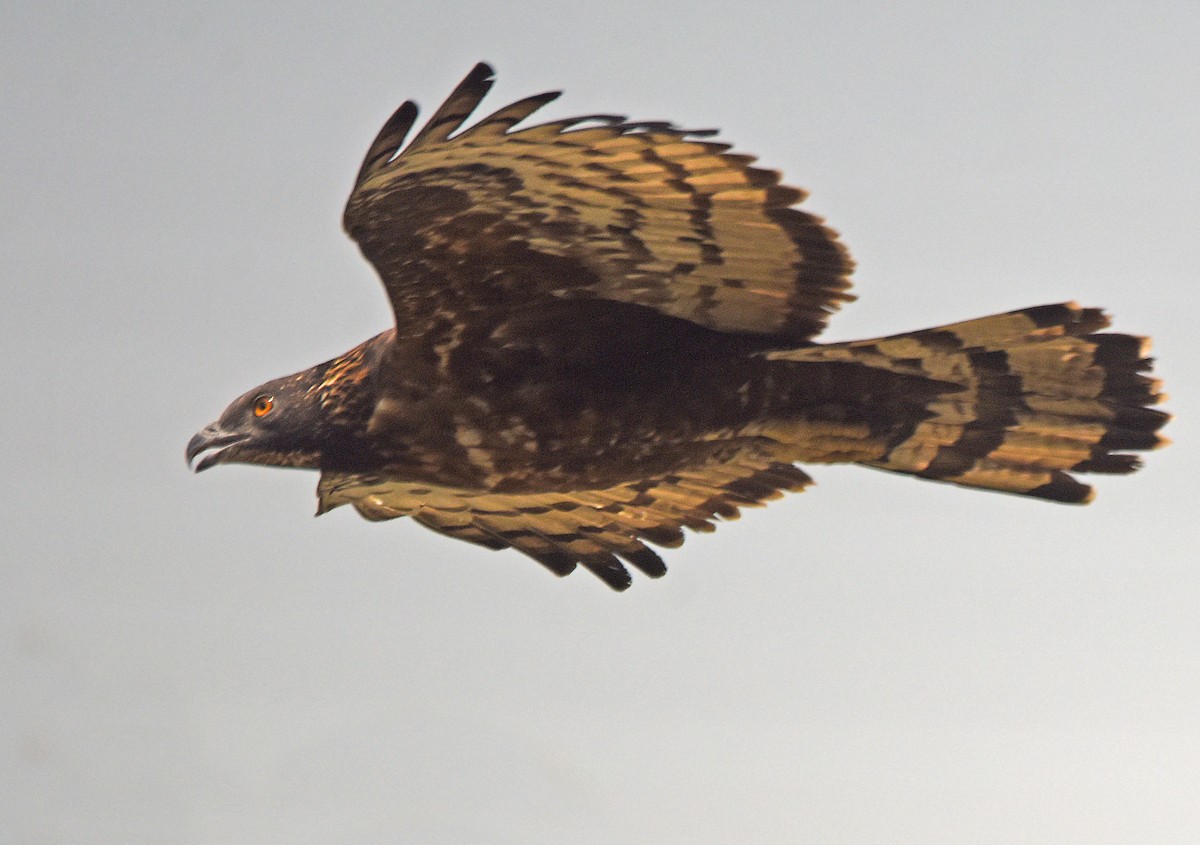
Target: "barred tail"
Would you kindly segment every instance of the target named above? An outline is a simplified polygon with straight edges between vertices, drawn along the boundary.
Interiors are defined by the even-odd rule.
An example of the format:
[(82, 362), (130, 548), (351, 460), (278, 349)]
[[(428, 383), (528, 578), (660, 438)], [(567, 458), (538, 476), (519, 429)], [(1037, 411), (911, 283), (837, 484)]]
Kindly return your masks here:
[(783, 360), (850, 362), (902, 375), (923, 377), (952, 385), (925, 403), (923, 411), (891, 432), (882, 455), (860, 463), (886, 470), (977, 488), (996, 490), (1063, 502), (1084, 503), (1092, 499), (1094, 490), (1068, 473), (1130, 474), (1141, 465), (1134, 452), (1152, 449), (1168, 442), (1156, 432), (1170, 419), (1167, 413), (1149, 407), (1163, 400), (1159, 380), (1149, 377), (1148, 338), (1098, 332), (1110, 324), (1102, 311), (1066, 304), (1041, 306), (890, 337), (774, 353), (770, 357)]

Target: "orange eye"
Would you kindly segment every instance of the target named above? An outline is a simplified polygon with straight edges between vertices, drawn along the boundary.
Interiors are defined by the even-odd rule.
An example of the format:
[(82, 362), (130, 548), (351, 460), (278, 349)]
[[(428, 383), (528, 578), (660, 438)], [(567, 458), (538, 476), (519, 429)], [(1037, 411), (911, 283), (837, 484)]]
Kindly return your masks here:
[(268, 414), (273, 409), (273, 398), (268, 396), (259, 396), (254, 403), (254, 412), (255, 416), (261, 418)]

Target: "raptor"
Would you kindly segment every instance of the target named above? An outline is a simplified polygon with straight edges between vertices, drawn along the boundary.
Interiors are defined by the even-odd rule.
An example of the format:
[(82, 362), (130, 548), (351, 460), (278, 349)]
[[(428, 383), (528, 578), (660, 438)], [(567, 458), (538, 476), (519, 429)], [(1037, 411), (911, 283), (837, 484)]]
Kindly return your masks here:
[(1158, 447), (1168, 415), (1152, 407), (1162, 399), (1144, 338), (1102, 331), (1110, 322), (1100, 310), (1069, 303), (1040, 306), (888, 337), (826, 345), (813, 341), (848, 294), (852, 262), (833, 230), (798, 206), (805, 195), (705, 132), (599, 114), (517, 127), (558, 93), (530, 96), (466, 125), (493, 82), (491, 67), (477, 65), (407, 144), (418, 110), (408, 101), (387, 121), (366, 154), (344, 213), (345, 228), (380, 274), (393, 310), (394, 326), (330, 361), (268, 382), (242, 395), (186, 446), (197, 471), (232, 462), (318, 470), (318, 514), (349, 504), (370, 521), (408, 516), (437, 532), (493, 549), (515, 548), (562, 576), (582, 565), (617, 590), (630, 586), (626, 563), (654, 578), (666, 571), (652, 545), (678, 547), (685, 535), (811, 483), (799, 463), (849, 463), (958, 485), (1069, 503), (1087, 503), (1094, 493), (1076, 474), (1126, 474), (1139, 467), (1137, 452)]

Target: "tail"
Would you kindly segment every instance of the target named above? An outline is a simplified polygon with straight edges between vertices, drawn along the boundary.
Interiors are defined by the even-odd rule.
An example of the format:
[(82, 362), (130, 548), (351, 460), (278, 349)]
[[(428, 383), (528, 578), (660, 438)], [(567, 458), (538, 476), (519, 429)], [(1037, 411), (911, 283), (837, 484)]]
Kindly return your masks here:
[(995, 490), (1068, 503), (1086, 503), (1094, 497), (1093, 489), (1068, 473), (1129, 474), (1141, 465), (1134, 452), (1153, 449), (1168, 442), (1156, 432), (1170, 419), (1168, 413), (1148, 407), (1163, 401), (1159, 380), (1149, 377), (1148, 338), (1097, 332), (1110, 324), (1103, 312), (1069, 303), (1036, 307), (890, 337), (770, 353), (772, 360), (851, 363), (900, 375), (930, 379), (947, 384), (890, 433), (885, 450), (877, 457), (860, 463), (890, 471), (977, 488)]

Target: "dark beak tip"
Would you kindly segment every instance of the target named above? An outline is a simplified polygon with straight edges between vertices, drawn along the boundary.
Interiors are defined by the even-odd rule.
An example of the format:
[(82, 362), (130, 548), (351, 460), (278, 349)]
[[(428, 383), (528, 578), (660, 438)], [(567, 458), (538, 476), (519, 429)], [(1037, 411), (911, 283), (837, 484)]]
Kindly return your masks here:
[(205, 430), (194, 435), (188, 442), (185, 453), (186, 463), (190, 471), (196, 457), (204, 450), (211, 440)]
[(220, 455), (225, 447), (244, 439), (244, 435), (224, 431), (214, 423), (204, 428), (190, 439), (185, 450), (186, 461), (188, 468), (198, 473), (210, 468), (220, 462)]

